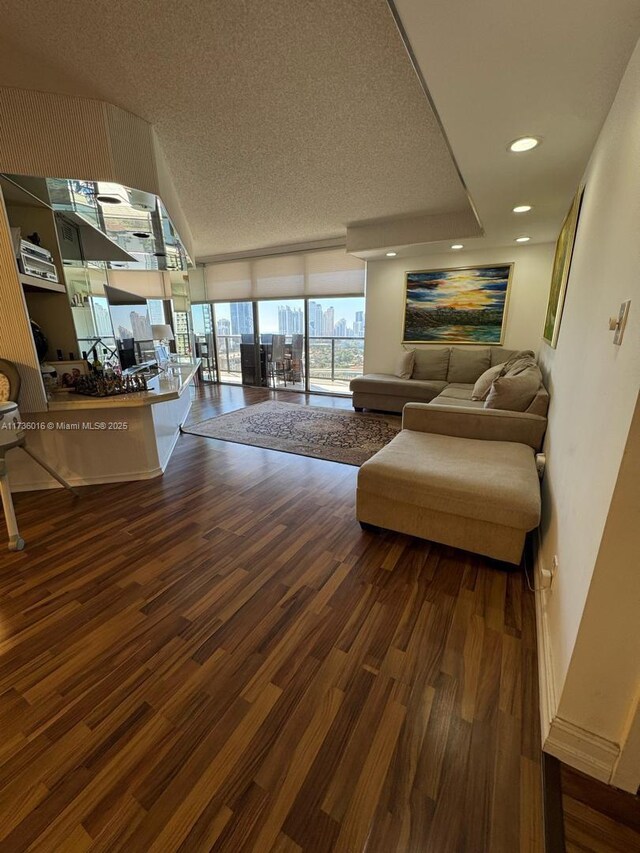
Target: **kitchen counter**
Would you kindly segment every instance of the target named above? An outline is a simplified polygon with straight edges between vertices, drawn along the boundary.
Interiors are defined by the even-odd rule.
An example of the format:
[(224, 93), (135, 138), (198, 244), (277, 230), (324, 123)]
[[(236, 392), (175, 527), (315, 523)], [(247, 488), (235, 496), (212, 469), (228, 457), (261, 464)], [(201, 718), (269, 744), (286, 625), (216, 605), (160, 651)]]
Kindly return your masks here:
[(64, 391), (53, 394), (48, 404), (48, 412), (57, 412), (77, 410), (141, 407), (177, 399), (181, 397), (190, 384), (200, 365), (200, 359), (192, 361), (169, 365), (166, 369), (148, 381), (148, 391), (136, 392), (108, 397), (91, 397)]
[[(69, 392), (55, 395), (49, 402), (48, 412), (22, 414), (28, 445), (74, 486), (142, 480), (162, 475), (171, 458), (174, 447), (180, 437), (180, 428), (187, 418), (191, 403), (189, 387), (199, 367), (199, 360), (174, 364), (151, 380), (148, 391), (103, 398), (86, 397)], [(59, 487), (58, 483), (41, 469), (19, 448), (7, 453), (11, 489), (17, 491)]]

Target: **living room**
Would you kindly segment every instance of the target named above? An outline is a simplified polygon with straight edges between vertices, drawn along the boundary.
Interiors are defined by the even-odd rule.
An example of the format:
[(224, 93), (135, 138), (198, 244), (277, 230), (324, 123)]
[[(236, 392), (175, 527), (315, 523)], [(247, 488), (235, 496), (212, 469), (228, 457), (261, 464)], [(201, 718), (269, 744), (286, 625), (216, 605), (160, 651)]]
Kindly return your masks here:
[[(640, 529), (640, 252), (640, 7), (630, 0), (524, 5), (416, 2), (190, 4), (189, 8), (125, 1), (92, 7), (35, 0), (28, 13), (8, 4), (0, 37), (0, 392), (3, 523), (0, 617), (0, 847), (10, 850), (480, 851), (632, 850), (640, 842), (640, 642), (638, 633)], [(81, 19), (91, 39), (71, 37)]]

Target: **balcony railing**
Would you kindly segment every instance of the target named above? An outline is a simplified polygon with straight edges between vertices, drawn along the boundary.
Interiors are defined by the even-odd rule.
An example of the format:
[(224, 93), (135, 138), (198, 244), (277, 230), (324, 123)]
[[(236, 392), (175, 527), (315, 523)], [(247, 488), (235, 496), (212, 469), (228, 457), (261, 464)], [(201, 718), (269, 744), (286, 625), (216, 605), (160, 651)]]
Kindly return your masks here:
[[(312, 390), (329, 390), (333, 387), (340, 387), (340, 390), (346, 390), (351, 379), (363, 374), (364, 339), (345, 336), (310, 336), (308, 340), (309, 372), (309, 382)], [(218, 365), (222, 381), (241, 382), (241, 367), (240, 346), (242, 335), (217, 335)], [(293, 383), (291, 387), (296, 387), (301, 383)], [(286, 343), (292, 343), (289, 336)]]

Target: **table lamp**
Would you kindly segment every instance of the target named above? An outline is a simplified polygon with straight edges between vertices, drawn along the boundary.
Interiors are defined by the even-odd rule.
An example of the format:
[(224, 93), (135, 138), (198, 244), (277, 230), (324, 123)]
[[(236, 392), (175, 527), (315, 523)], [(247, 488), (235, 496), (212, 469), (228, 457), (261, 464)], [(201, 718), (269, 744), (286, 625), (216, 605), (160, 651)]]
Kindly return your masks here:
[(153, 340), (158, 342), (161, 346), (156, 348), (156, 356), (159, 364), (164, 364), (165, 366), (169, 359), (168, 342), (175, 340), (174, 332), (170, 324), (152, 324), (151, 328)]

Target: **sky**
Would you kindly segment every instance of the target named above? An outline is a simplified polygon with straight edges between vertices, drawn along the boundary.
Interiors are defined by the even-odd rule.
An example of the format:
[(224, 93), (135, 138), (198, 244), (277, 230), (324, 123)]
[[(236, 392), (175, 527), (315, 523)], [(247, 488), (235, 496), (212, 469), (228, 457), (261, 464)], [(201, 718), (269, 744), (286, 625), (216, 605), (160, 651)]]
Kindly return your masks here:
[(503, 308), (505, 300), (509, 275), (509, 266), (474, 269), (409, 273), (407, 299), (411, 302), (426, 306), (464, 310), (470, 310), (490, 308)]

